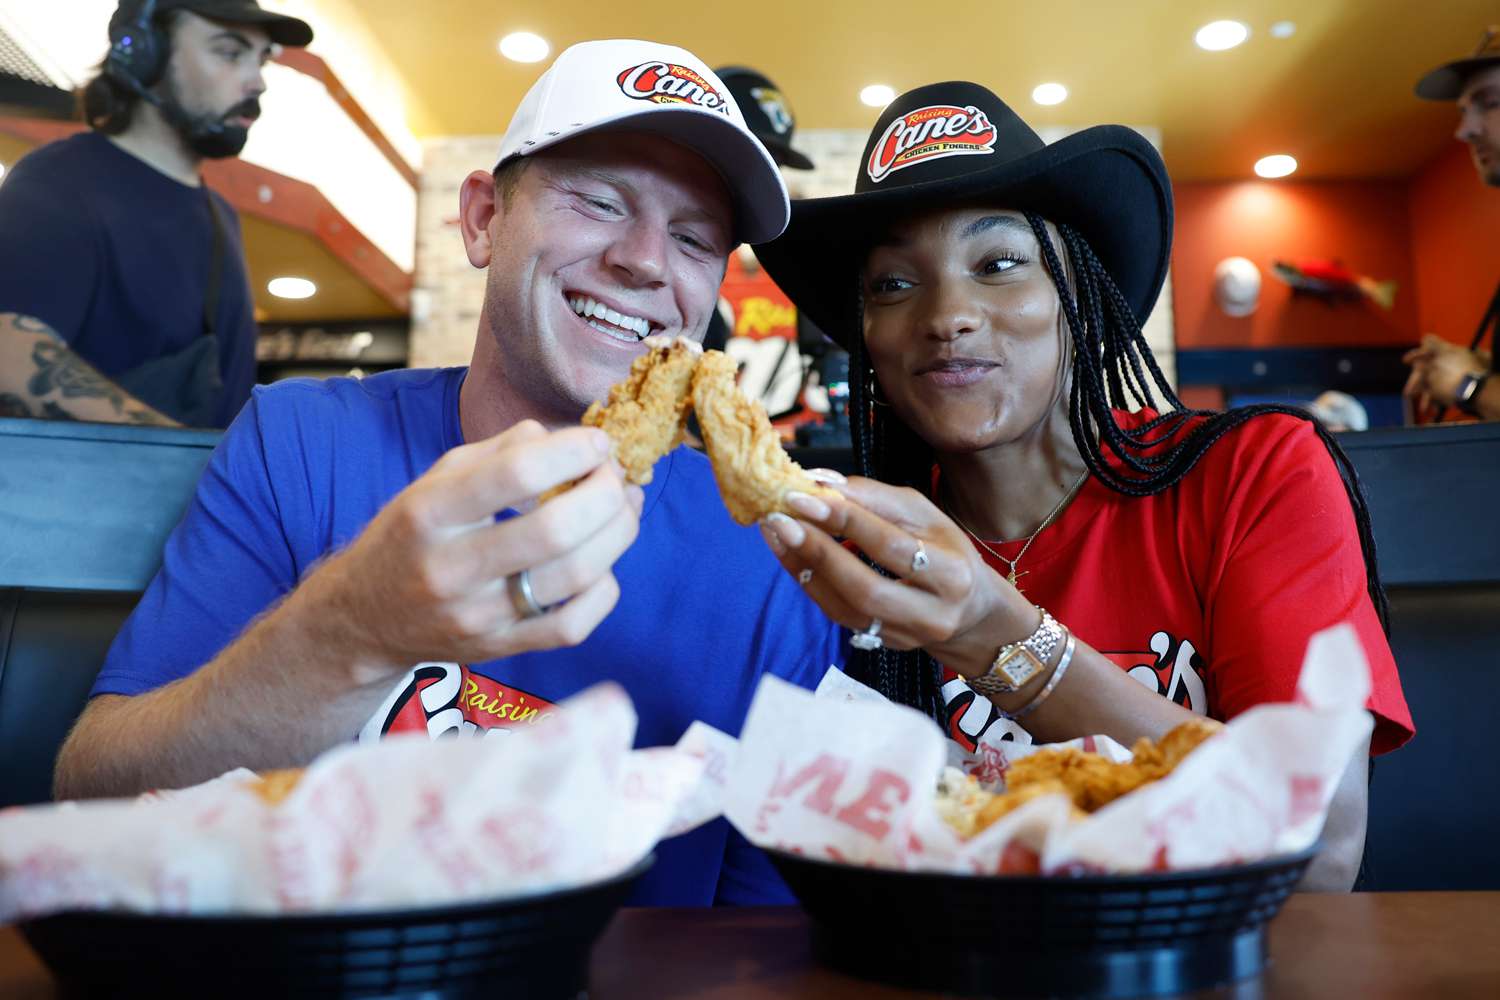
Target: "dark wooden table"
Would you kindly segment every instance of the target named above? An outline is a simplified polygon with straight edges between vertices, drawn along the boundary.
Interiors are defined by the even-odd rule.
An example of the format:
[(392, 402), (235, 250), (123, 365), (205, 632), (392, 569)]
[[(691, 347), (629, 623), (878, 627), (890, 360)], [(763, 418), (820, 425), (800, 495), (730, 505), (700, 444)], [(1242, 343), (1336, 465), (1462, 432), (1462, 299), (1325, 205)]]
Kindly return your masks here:
[[(1207, 996), (1243, 998), (1333, 998), (1337, 1000), (1400, 998), (1500, 997), (1500, 892), (1295, 895), (1270, 928), (1272, 965), (1262, 977)], [(600, 942), (593, 959), (590, 1000), (684, 1000), (688, 998), (814, 998), (818, 1000), (912, 998), (923, 994), (881, 987), (824, 970), (811, 962), (805, 916), (799, 909), (699, 910), (622, 910)], [(50, 977), (13, 928), (0, 928), (0, 996), (8, 1000), (51, 1000), (58, 995)]]

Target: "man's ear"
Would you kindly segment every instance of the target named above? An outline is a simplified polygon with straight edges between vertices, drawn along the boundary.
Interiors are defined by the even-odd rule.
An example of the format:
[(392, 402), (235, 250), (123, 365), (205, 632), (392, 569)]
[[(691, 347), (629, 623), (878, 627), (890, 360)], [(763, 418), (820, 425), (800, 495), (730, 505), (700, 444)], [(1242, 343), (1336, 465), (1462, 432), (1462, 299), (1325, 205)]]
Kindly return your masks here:
[(483, 269), (489, 265), (493, 249), (489, 227), (497, 212), (501, 210), (493, 176), (489, 171), (477, 170), (467, 176), (461, 185), (459, 223), (469, 261), (473, 267)]

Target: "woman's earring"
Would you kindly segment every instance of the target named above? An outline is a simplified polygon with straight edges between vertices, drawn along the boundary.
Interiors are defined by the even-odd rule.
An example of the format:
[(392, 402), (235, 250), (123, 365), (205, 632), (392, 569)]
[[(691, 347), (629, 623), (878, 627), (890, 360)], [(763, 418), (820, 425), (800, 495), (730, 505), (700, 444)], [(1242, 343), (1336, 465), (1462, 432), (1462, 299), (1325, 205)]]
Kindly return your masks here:
[(867, 373), (866, 384), (865, 388), (867, 397), (876, 406), (886, 407), (890, 404), (879, 395), (879, 387), (874, 374), (873, 370)]

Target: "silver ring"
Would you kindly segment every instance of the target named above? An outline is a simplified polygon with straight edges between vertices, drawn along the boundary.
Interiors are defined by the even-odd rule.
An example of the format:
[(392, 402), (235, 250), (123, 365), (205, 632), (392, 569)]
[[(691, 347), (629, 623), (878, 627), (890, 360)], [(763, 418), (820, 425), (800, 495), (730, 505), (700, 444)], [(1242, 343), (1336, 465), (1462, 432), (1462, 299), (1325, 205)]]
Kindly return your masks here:
[(930, 561), (922, 541), (918, 539), (917, 548), (913, 555), (911, 563), (911, 574), (914, 575), (928, 568)]
[(528, 568), (507, 577), (507, 588), (514, 608), (521, 618), (528, 619), (545, 615), (545, 609), (537, 603), (532, 590)]
[(809, 568), (803, 568), (797, 575), (798, 583), (804, 586), (810, 583), (813, 577), (813, 571)]
[(850, 644), (859, 650), (872, 651), (882, 648), (884, 644), (879, 634), (883, 625), (879, 618), (873, 619), (867, 630), (855, 632), (850, 639)]

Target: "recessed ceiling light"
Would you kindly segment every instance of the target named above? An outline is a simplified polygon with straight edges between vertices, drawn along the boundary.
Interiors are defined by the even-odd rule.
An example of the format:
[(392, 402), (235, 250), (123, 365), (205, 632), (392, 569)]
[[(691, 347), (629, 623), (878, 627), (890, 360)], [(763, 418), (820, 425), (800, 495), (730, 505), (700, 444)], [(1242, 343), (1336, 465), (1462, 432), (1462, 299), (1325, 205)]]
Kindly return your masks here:
[(1263, 178), (1271, 179), (1284, 177), (1296, 172), (1298, 165), (1296, 159), (1289, 155), (1283, 154), (1265, 156), (1256, 162), (1254, 168), (1255, 173)]
[(267, 289), (270, 294), (279, 298), (300, 300), (309, 298), (315, 295), (317, 291), (317, 287), (315, 283), (307, 279), (298, 277), (279, 277), (271, 280), (267, 285)]
[(1068, 96), (1068, 90), (1064, 85), (1054, 82), (1048, 82), (1037, 86), (1032, 93), (1033, 102), (1043, 105), (1055, 105), (1064, 101)]
[(538, 62), (546, 58), (550, 51), (550, 46), (544, 38), (531, 32), (522, 31), (511, 33), (502, 38), (498, 47), (501, 54), (511, 60), (524, 63)]
[(1241, 22), (1229, 20), (1211, 22), (1199, 29), (1195, 36), (1195, 40), (1198, 46), (1208, 51), (1220, 51), (1233, 48), (1243, 43), (1249, 35), (1249, 28)]
[(1269, 29), (1270, 36), (1280, 39), (1291, 37), (1296, 31), (1296, 26), (1294, 22), (1284, 20), (1273, 23)]
[(896, 98), (895, 91), (889, 86), (881, 84), (865, 86), (860, 93), (860, 99), (865, 105), (876, 108), (883, 108)]

